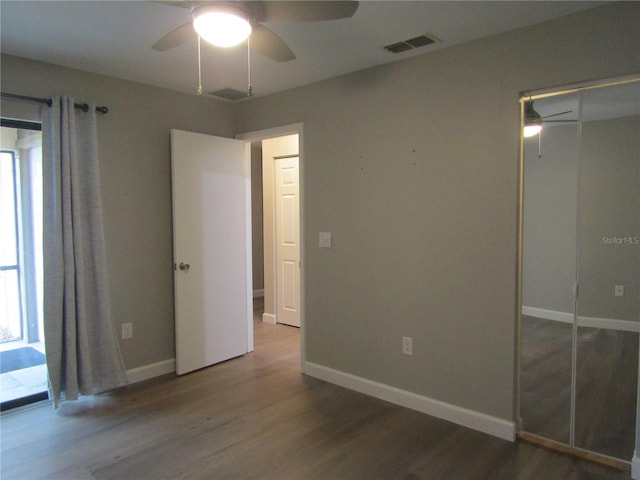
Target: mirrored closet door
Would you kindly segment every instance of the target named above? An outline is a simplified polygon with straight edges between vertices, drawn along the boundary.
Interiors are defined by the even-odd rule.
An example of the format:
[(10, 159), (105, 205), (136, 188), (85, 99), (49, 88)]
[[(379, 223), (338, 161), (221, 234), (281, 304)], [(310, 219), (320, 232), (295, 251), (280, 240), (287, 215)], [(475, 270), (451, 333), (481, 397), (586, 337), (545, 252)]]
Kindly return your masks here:
[(640, 311), (640, 79), (622, 81), (523, 98), (526, 123), (542, 123), (541, 132), (523, 139), (523, 191), (522, 200), (519, 430), (542, 441), (630, 463), (636, 446)]

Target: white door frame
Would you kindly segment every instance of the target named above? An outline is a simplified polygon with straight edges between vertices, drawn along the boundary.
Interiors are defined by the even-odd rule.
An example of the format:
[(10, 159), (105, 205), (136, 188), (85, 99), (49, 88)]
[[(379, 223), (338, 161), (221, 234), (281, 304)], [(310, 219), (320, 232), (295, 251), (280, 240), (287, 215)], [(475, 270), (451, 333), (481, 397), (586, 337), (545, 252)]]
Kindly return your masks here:
[(304, 256), (305, 235), (303, 218), (304, 218), (304, 146), (303, 123), (296, 123), (288, 125), (238, 134), (234, 138), (248, 142), (249, 143), (266, 139), (294, 134), (298, 134), (299, 142), (299, 175), (300, 223), (300, 332), (301, 368), (303, 374), (306, 362), (306, 345), (305, 312), (305, 268), (306, 264)]

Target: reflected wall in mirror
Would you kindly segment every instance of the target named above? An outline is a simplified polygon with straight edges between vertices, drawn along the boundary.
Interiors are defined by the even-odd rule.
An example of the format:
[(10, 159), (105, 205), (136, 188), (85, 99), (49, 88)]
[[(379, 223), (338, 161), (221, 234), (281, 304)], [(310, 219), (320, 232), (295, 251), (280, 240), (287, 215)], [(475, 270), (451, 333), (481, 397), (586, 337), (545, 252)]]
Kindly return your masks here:
[(627, 461), (631, 460), (636, 444), (640, 306), (640, 81), (628, 82), (573, 90), (565, 94), (533, 97), (534, 107), (544, 121), (542, 132), (537, 136), (524, 139), (523, 151), (522, 260), (520, 338), (520, 388), (519, 423), (522, 431), (576, 448)]

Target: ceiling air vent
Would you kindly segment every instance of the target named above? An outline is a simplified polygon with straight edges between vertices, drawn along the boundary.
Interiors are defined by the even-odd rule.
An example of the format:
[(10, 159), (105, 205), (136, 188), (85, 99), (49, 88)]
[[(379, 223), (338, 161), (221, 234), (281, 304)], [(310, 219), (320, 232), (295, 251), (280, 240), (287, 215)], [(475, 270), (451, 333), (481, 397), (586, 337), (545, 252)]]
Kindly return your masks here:
[(247, 97), (248, 96), (246, 91), (242, 91), (231, 88), (225, 88), (220, 90), (208, 93), (211, 95), (216, 96), (222, 98), (226, 100), (236, 101)]
[(423, 35), (406, 40), (385, 46), (384, 49), (392, 53), (398, 53), (406, 51), (425, 46), (431, 44), (435, 43), (436, 40), (426, 35)]

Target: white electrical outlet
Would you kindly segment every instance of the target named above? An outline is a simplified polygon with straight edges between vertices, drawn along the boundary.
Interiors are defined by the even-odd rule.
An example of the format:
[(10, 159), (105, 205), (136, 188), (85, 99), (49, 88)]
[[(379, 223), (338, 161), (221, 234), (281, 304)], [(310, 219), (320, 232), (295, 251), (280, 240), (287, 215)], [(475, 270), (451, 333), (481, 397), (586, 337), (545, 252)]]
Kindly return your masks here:
[(131, 339), (133, 336), (133, 328), (132, 323), (123, 323), (121, 326), (121, 333), (122, 339)]
[(408, 337), (404, 336), (402, 338), (402, 353), (406, 355), (412, 355), (413, 340), (412, 337)]
[(616, 297), (620, 297), (624, 296), (624, 285), (615, 285), (614, 294)]

